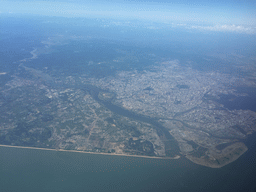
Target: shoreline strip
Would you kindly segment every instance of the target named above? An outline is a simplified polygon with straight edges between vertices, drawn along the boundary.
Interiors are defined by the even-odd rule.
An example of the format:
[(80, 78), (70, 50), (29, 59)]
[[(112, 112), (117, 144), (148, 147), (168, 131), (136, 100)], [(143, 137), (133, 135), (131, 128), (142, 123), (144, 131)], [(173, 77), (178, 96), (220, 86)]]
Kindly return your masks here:
[(181, 157), (178, 155), (174, 157), (162, 157), (150, 156), (134, 155), (123, 154), (107, 153), (90, 152), (84, 151), (71, 150), (57, 149), (43, 148), (31, 147), (19, 146), (5, 145), (1, 145), (0, 143), (0, 147), (13, 148), (29, 149), (38, 150), (52, 151), (61, 152), (65, 152), (82, 153), (88, 154), (101, 155), (106, 155), (121, 156), (132, 157), (145, 158), (162, 159), (178, 159)]

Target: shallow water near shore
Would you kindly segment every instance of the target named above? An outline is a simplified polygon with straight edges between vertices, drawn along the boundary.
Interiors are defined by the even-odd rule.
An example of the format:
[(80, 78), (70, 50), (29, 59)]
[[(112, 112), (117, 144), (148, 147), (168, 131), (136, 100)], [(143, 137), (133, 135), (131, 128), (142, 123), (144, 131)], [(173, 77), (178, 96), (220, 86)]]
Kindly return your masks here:
[(0, 190), (4, 192), (11, 191), (24, 191), (28, 192), (36, 191), (40, 192), (51, 191), (145, 191), (221, 191), (253, 191), (256, 189), (255, 178), (256, 164), (255, 166), (256, 155), (255, 134), (249, 138), (248, 143), (250, 146), (248, 151), (236, 161), (220, 169), (213, 169), (194, 164), (183, 157), (177, 160), (155, 159), (148, 159), (136, 157), (114, 156), (108, 156), (96, 154), (70, 153), (72, 152), (41, 150), (33, 149), (0, 147)]

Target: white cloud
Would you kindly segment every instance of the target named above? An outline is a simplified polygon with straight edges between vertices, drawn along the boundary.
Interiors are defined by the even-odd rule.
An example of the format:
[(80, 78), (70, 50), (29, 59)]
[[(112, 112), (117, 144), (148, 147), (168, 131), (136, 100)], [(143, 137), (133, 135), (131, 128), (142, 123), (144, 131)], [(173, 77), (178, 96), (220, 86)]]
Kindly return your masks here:
[(211, 31), (228, 32), (233, 32), (244, 33), (251, 34), (256, 33), (256, 28), (254, 27), (247, 27), (239, 25), (217, 25), (213, 26), (192, 26), (188, 28), (195, 29)]

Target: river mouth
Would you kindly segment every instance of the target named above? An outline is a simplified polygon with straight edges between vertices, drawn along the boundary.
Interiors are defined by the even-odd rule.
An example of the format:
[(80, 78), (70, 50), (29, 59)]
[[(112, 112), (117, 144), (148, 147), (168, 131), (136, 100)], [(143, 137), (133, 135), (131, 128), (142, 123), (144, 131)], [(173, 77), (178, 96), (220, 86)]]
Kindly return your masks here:
[(107, 94), (114, 94), (104, 90), (103, 90), (95, 86), (86, 84), (88, 85), (83, 85), (85, 86), (81, 88), (77, 87), (80, 89), (88, 93), (99, 103), (114, 113), (134, 120), (143, 122), (151, 124), (155, 129), (158, 135), (161, 139), (165, 146), (165, 151), (166, 157), (176, 158), (176, 157), (180, 155), (180, 151), (178, 143), (165, 127), (161, 125), (158, 121), (158, 119), (154, 119), (143, 115), (137, 114), (112, 103), (112, 102), (115, 98), (115, 96), (114, 95), (112, 99), (103, 99), (99, 98), (99, 93), (104, 92)]

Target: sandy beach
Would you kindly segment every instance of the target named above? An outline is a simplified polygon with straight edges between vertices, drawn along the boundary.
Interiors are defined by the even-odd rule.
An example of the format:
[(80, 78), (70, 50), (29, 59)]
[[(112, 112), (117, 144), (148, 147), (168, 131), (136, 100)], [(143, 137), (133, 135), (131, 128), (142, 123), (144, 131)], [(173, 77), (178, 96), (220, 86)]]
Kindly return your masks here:
[(25, 149), (42, 150), (54, 151), (65, 152), (82, 153), (88, 154), (103, 155), (112, 155), (121, 156), (134, 157), (145, 158), (162, 159), (178, 159), (181, 157), (178, 155), (174, 157), (162, 157), (150, 156), (134, 155), (121, 154), (111, 153), (106, 153), (90, 152), (82, 151), (72, 150), (56, 149), (42, 148), (30, 147), (18, 146), (4, 145), (0, 145), (0, 147), (18, 148)]

